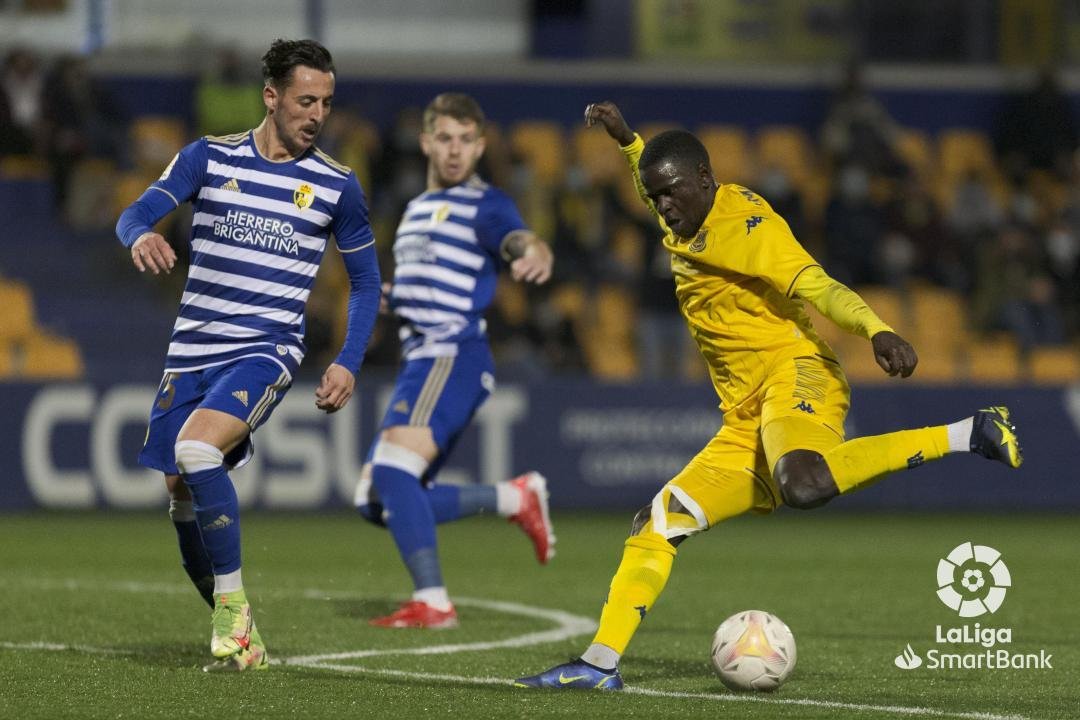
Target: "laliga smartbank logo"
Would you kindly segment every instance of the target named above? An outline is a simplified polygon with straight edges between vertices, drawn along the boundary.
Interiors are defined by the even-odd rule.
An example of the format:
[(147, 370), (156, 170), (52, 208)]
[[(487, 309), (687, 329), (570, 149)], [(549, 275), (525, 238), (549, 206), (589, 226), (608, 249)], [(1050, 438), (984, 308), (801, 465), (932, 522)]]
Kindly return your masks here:
[(956, 547), (944, 558), (939, 561), (937, 571), (938, 596), (945, 605), (958, 613), (960, 617), (969, 618), (996, 612), (1004, 601), (1006, 589), (1012, 585), (1011, 575), (999, 552), (991, 547), (967, 542)]
[[(894, 664), (903, 671), (921, 668), (933, 670), (1052, 669), (1052, 655), (1041, 648), (1036, 652), (1018, 652), (1013, 649), (1013, 629), (1009, 627), (995, 627), (976, 622), (957, 626), (936, 625), (933, 637), (935, 645), (920, 655), (909, 642), (899, 656), (895, 657)], [(945, 606), (962, 618), (973, 618), (997, 612), (1004, 602), (1008, 588), (1012, 588), (1012, 576), (999, 551), (989, 546), (966, 542), (959, 545), (938, 561), (936, 575), (937, 596)]]

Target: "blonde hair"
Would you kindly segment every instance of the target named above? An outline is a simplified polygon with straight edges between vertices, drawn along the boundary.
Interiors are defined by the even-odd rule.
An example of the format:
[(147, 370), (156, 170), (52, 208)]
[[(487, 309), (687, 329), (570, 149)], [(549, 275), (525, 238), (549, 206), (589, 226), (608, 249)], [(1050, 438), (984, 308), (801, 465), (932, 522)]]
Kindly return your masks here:
[(483, 130), (485, 119), (483, 111), (475, 99), (465, 93), (446, 92), (436, 96), (425, 109), (423, 116), (423, 126), (425, 132), (431, 132), (434, 128), (435, 119), (439, 116), (448, 116), (460, 122), (475, 122), (479, 130)]

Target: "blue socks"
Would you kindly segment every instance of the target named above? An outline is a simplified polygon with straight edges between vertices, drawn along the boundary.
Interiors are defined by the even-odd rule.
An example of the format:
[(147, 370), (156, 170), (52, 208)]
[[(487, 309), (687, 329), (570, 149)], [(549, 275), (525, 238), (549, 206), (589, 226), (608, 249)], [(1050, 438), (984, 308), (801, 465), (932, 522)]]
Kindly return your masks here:
[(212, 607), (214, 606), (213, 593), (214, 582), (212, 565), (203, 545), (192, 502), (171, 500), (169, 514), (176, 530), (182, 562), (185, 571), (205, 601)]
[(496, 512), (496, 490), (494, 485), (440, 485), (436, 484), (429, 487), (426, 492), (437, 522), (439, 524), (479, 514), (483, 512)]
[[(208, 444), (196, 441), (181, 441), (176, 444), (176, 457), (177, 465), (192, 496), (194, 513), (206, 554), (211, 563), (214, 576), (220, 576), (235, 573), (241, 566), (240, 528), (238, 499), (233, 485), (223, 465), (223, 456), (219, 450)], [(220, 592), (226, 589), (216, 588)]]
[[(412, 473), (403, 467), (404, 463), (386, 464), (381, 463), (377, 452), (372, 471), (372, 482), (383, 506), (382, 519), (391, 532), (400, 554), (411, 574), (416, 589), (441, 586), (443, 582), (437, 556), (435, 525), (435, 518), (419, 479), (419, 474)], [(379, 445), (380, 450), (388, 445), (384, 442)], [(419, 455), (408, 453), (419, 460)]]

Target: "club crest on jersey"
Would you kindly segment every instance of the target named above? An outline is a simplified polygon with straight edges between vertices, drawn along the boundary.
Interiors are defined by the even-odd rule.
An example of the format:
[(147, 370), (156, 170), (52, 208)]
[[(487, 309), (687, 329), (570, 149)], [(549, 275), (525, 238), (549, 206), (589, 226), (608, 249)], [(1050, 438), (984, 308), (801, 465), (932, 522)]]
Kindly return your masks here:
[(688, 248), (689, 252), (698, 253), (704, 250), (706, 246), (707, 230), (701, 230), (693, 241), (689, 244)]
[(311, 186), (307, 184), (303, 184), (294, 191), (293, 200), (297, 207), (302, 210), (312, 205), (314, 198), (314, 192)]
[(430, 224), (434, 226), (440, 224), (448, 218), (450, 213), (450, 205), (445, 203), (436, 208), (431, 215)]

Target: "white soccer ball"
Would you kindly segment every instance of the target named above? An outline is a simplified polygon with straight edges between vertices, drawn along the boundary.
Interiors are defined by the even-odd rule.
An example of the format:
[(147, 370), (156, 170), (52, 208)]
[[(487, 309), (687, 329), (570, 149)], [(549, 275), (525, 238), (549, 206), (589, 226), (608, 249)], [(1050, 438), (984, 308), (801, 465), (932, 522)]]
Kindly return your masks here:
[(720, 680), (730, 689), (738, 691), (750, 690), (765, 691), (775, 691), (791, 674), (796, 664), (796, 646), (794, 637), (787, 625), (774, 615), (760, 610), (746, 610), (733, 615), (720, 624), (714, 635), (711, 653), (713, 667)]

